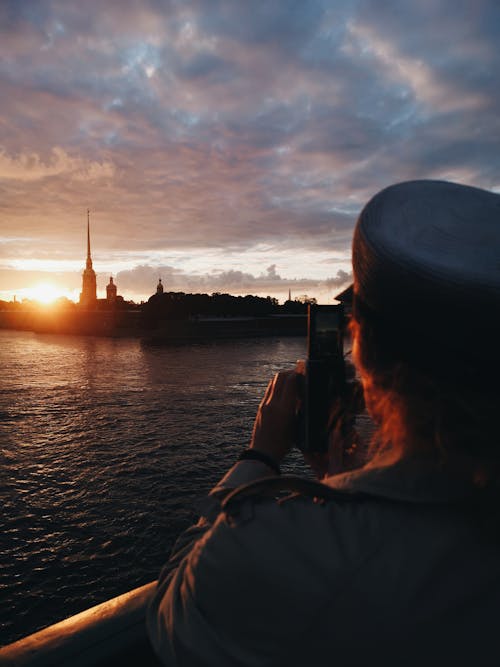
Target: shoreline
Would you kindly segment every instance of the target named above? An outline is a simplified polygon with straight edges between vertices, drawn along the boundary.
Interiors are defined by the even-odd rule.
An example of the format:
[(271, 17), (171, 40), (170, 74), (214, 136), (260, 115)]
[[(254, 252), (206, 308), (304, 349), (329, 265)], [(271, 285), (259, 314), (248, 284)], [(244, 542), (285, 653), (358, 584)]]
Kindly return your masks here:
[(254, 317), (229, 317), (199, 318), (163, 321), (156, 327), (147, 326), (142, 311), (138, 310), (74, 311), (28, 310), (26, 311), (0, 311), (0, 329), (66, 335), (98, 336), (112, 338), (137, 338), (146, 344), (157, 345), (210, 340), (269, 337), (280, 336), (307, 336), (307, 316), (285, 314)]

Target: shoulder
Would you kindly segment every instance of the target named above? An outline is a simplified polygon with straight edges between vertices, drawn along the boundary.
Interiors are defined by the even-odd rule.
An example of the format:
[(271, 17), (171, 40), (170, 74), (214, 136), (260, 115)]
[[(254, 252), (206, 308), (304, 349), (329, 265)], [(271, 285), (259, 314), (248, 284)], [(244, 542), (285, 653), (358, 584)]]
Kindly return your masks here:
[(221, 545), (229, 552), (233, 543), (241, 552), (231, 554), (232, 567), (241, 568), (256, 566), (260, 563), (267, 567), (266, 553), (280, 554), (290, 564), (305, 563), (332, 582), (346, 577), (382, 549), (390, 548), (395, 538), (420, 523), (411, 516), (415, 513), (420, 514), (419, 508), (360, 490), (337, 488), (323, 483), (292, 476), (284, 476), (264, 479), (241, 486), (228, 495), (224, 501), (212, 535), (210, 549)]
[(264, 525), (266, 517), (271, 517), (283, 525), (303, 520), (309, 523), (313, 517), (317, 517), (322, 524), (332, 521), (332, 512), (338, 515), (340, 510), (345, 507), (360, 508), (372, 499), (368, 494), (340, 490), (316, 481), (296, 476), (281, 476), (264, 478), (239, 486), (226, 496), (221, 505), (221, 515), (230, 526), (237, 526), (258, 519), (259, 524)]
[(240, 508), (246, 501), (258, 502), (267, 499), (271, 499), (280, 504), (285, 501), (301, 499), (320, 504), (333, 501), (342, 502), (362, 501), (368, 498), (367, 494), (350, 492), (336, 489), (323, 483), (296, 476), (288, 476), (268, 477), (256, 480), (239, 486), (226, 496), (221, 506), (222, 510), (230, 516), (237, 515)]
[[(266, 569), (269, 565), (269, 556), (274, 554), (277, 563), (282, 557), (290, 566), (294, 561), (308, 564), (325, 571), (325, 576), (334, 576), (337, 568), (349, 567), (371, 549), (373, 540), (380, 541), (370, 516), (373, 510), (369, 495), (338, 490), (318, 482), (293, 476), (282, 476), (265, 478), (240, 486), (229, 494), (222, 503), (218, 518), (200, 548), (200, 557), (210, 553), (209, 563), (221, 563), (226, 561), (228, 569), (241, 571), (249, 567), (258, 568), (260, 563)], [(286, 576), (286, 570), (279, 574)]]
[(331, 529), (331, 518), (328, 503), (322, 503), (318, 494), (325, 489), (305, 486), (296, 480), (277, 478), (270, 478), (239, 487), (222, 502), (221, 512), (209, 532), (197, 543), (186, 564), (186, 579), (193, 582), (193, 590), (198, 604), (215, 619), (220, 628), (231, 624), (232, 632), (239, 636), (243, 630), (227, 616), (234, 613), (239, 621), (243, 613), (257, 634), (278, 621), (284, 634), (305, 622), (301, 615), (311, 608), (321, 606), (339, 582), (345, 582), (349, 572), (355, 564), (352, 550), (346, 550), (339, 540), (339, 533)]

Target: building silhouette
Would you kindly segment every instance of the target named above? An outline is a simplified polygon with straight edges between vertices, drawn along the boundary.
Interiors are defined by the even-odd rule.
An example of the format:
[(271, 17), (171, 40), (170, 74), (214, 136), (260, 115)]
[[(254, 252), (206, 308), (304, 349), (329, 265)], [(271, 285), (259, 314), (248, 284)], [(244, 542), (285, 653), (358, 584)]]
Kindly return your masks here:
[(108, 285), (106, 287), (106, 299), (108, 303), (108, 304), (112, 304), (116, 303), (117, 299), (117, 287), (113, 280), (113, 276), (110, 276), (110, 281)]
[(161, 278), (159, 278), (159, 280), (156, 291), (156, 294), (162, 294), (164, 293), (164, 289)]
[(95, 307), (97, 303), (96, 282), (96, 274), (92, 266), (90, 243), (90, 234), (89, 211), (87, 208), (87, 252), (86, 267), (83, 272), (82, 277), (82, 290), (79, 301), (80, 305), (86, 308), (91, 308)]

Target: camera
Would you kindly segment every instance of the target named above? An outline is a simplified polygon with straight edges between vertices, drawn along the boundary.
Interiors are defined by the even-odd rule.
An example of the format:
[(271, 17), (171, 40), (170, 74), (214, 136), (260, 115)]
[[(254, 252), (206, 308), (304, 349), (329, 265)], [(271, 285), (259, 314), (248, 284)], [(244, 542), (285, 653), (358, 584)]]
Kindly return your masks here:
[(344, 341), (345, 318), (342, 305), (322, 305), (308, 304), (308, 315), (307, 357), (303, 366), (304, 372), (301, 423), (301, 436), (299, 440), (299, 447), (303, 453), (322, 452), (328, 451), (330, 433), (345, 398), (347, 386), (343, 345)]

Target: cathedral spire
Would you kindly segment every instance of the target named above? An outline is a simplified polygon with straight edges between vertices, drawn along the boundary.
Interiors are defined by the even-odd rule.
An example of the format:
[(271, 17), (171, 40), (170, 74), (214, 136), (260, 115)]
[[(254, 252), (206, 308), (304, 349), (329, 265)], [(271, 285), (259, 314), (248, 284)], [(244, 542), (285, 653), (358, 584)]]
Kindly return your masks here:
[(86, 268), (88, 269), (92, 269), (91, 251), (90, 246), (90, 224), (89, 217), (90, 211), (91, 210), (87, 209), (87, 251)]
[(96, 285), (96, 274), (92, 267), (91, 251), (90, 246), (90, 210), (87, 208), (87, 250), (86, 267), (83, 272), (82, 277), (82, 291), (80, 294), (80, 305), (86, 308), (94, 308), (97, 302)]

